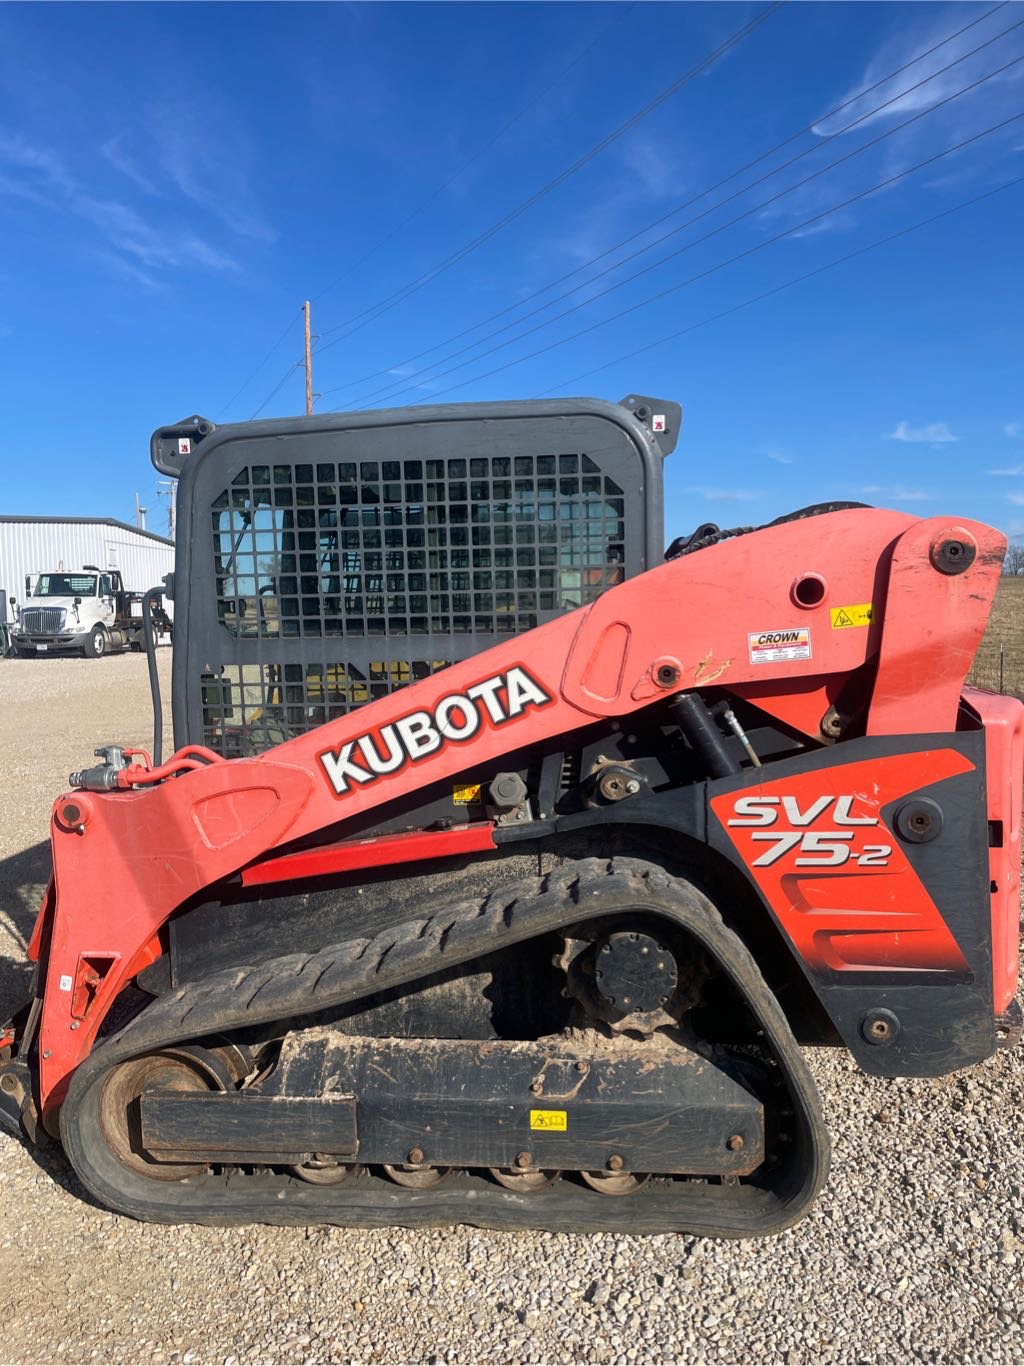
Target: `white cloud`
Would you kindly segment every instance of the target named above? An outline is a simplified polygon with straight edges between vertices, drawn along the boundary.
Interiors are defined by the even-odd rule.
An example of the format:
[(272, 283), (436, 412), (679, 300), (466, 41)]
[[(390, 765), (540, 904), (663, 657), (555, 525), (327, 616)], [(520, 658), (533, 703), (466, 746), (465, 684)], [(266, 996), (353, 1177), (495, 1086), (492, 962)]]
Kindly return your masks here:
[(135, 160), (125, 148), (123, 135), (118, 135), (101, 146), (100, 151), (101, 155), (145, 193), (154, 196), (159, 193), (152, 180), (141, 171)]
[[(820, 191), (839, 199), (876, 181), (884, 186), (876, 193), (889, 196), (905, 182), (896, 179), (916, 165), (928, 165), (927, 179), (914, 193), (944, 196), (967, 182), (981, 180), (998, 160), (1011, 157), (1014, 139), (1019, 140), (1018, 125), (1010, 121), (999, 131), (999, 119), (1011, 119), (1019, 110), (1019, 85), (1024, 76), (1024, 65), (1006, 60), (1013, 55), (987, 45), (1001, 35), (983, 12), (964, 32), (951, 36), (948, 14), (927, 6), (889, 6), (877, 29), (886, 34), (854, 84), (836, 97), (835, 112), (823, 113), (812, 127), (822, 149), (833, 138), (852, 159), (834, 171)], [(985, 125), (993, 125), (994, 136), (986, 139), (984, 156), (975, 145), (953, 153), (950, 149)], [(864, 210), (877, 197), (873, 194), (848, 213), (859, 222), (865, 215)]]
[(1005, 423), (1003, 430), (1006, 437), (1014, 438), (1020, 436), (1024, 430), (1024, 423), (1017, 421)]
[(113, 251), (97, 250), (94, 254), (95, 258), (115, 273), (140, 285), (150, 291), (159, 291), (167, 287), (130, 259)]
[(619, 158), (628, 177), (628, 193), (634, 199), (638, 193), (646, 199), (654, 202), (684, 194), (691, 188), (691, 180), (683, 150), (685, 144), (678, 134), (668, 138), (655, 135), (648, 131), (628, 138), (619, 146)]
[(912, 443), (928, 443), (937, 444), (957, 441), (959, 438), (952, 433), (945, 422), (932, 422), (919, 427), (914, 427), (904, 420), (899, 422), (894, 430), (887, 434), (887, 438)]
[(901, 486), (882, 486), (874, 484), (860, 487), (859, 492), (867, 496), (881, 497), (893, 502), (908, 502), (927, 501), (932, 499), (937, 495), (927, 491), (916, 489), (911, 489)]
[(191, 106), (178, 106), (165, 102), (150, 109), (143, 127), (115, 135), (100, 146), (100, 155), (146, 195), (172, 199), (177, 193), (217, 218), (234, 234), (267, 244), (277, 239), (275, 230), (263, 220), (253, 200), (249, 172), (256, 155), (250, 136), (225, 107), (213, 108), (205, 101), (202, 116)]
[[(799, 228), (790, 234), (790, 238), (794, 241), (809, 237), (850, 228), (856, 225), (856, 218), (852, 212), (830, 212), (827, 217), (821, 217), (810, 223), (805, 227)], [(809, 206), (819, 213), (823, 210), (817, 206), (813, 204)], [(805, 210), (800, 210), (799, 216), (803, 216)], [(813, 217), (809, 212), (806, 217)]]
[(0, 195), (22, 199), (48, 209), (56, 209), (60, 207), (58, 201), (38, 189), (33, 185), (0, 172)]
[(1012, 467), (991, 469), (986, 472), (991, 476), (1018, 477), (1024, 474), (1024, 462)]
[[(437, 389), (439, 380), (432, 379), (417, 380), (412, 377), (421, 373), (414, 365), (399, 365), (388, 369), (385, 373), (393, 376), (398, 380), (408, 380), (407, 388), (397, 391), (401, 393), (414, 389), (431, 392)], [(394, 388), (389, 384), (386, 388)]]
[(707, 501), (724, 502), (742, 502), (757, 501), (763, 496), (760, 491), (740, 488), (722, 488), (703, 486), (690, 486), (686, 491), (701, 494)]
[(75, 187), (74, 179), (60, 158), (50, 149), (30, 143), (19, 133), (0, 133), (0, 160), (15, 168), (41, 179), (47, 186), (71, 192)]
[(76, 206), (80, 215), (95, 224), (113, 246), (135, 258), (150, 269), (157, 267), (196, 266), (215, 272), (236, 271), (238, 267), (234, 261), (205, 242), (193, 233), (176, 229), (166, 232), (155, 229), (131, 208), (118, 202), (95, 199), (89, 196), (79, 196)]
[[(948, 33), (948, 21), (943, 13), (929, 23), (898, 23), (873, 56), (860, 80), (846, 95), (838, 113), (822, 118), (812, 130), (820, 137), (832, 136), (857, 120), (857, 133), (880, 121), (902, 119), (938, 103), (990, 69), (993, 65), (992, 48), (974, 51), (994, 34), (980, 25), (946, 42), (940, 42)], [(1021, 73), (1013, 67), (992, 84), (1013, 82)], [(892, 79), (883, 79), (889, 71), (899, 71)], [(921, 52), (929, 53), (918, 61), (913, 59)], [(913, 63), (908, 70), (898, 70), (909, 62)]]
[(792, 465), (794, 461), (791, 455), (782, 447), (774, 443), (769, 443), (756, 448), (757, 453), (774, 462), (783, 465)]
[[(126, 202), (93, 194), (53, 148), (28, 142), (23, 136), (0, 131), (0, 194), (20, 198), (64, 217), (71, 215), (91, 225), (113, 250), (121, 264), (123, 274), (150, 288), (154, 285), (153, 270), (189, 267), (220, 273), (238, 271), (237, 263), (173, 217), (167, 226), (153, 224)], [(121, 155), (115, 141), (102, 150), (110, 161), (112, 145), (116, 156)]]
[(226, 108), (213, 109), (204, 104), (202, 115), (192, 103), (176, 105), (162, 105), (151, 112), (148, 125), (154, 151), (153, 158), (177, 189), (188, 199), (220, 219), (229, 230), (241, 236), (264, 243), (276, 241), (277, 233), (262, 217), (253, 201), (248, 172), (256, 154), (250, 137)]
[(1024, 506), (1024, 491), (1018, 491), (1007, 494), (1007, 500), (1012, 504), (1020, 506)]

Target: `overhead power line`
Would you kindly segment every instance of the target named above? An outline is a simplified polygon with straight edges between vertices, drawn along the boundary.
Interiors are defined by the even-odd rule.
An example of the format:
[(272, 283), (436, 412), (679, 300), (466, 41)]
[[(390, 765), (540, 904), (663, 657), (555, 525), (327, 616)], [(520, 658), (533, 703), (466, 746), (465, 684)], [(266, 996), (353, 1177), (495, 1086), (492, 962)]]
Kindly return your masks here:
[[(907, 119), (873, 138), (795, 183), (759, 202), (732, 218), (627, 276), (554, 315), (483, 351), (444, 370), (436, 371), (433, 365), (418, 373), (429, 376), (431, 382), (441, 379), (548, 327), (630, 284), (757, 213), (761, 212), (821, 177), (842, 164), (933, 113), (1024, 60), (1022, 54), (913, 115)], [(382, 397), (395, 398), (418, 387), (418, 383), (409, 383), (410, 378), (415, 381), (417, 377), (415, 373), (356, 400), (356, 406)], [(587, 283), (592, 283), (615, 268), (610, 268)], [(697, 217), (702, 217), (722, 205), (718, 204)], [(665, 236), (671, 236), (690, 224), (685, 224)], [(566, 297), (576, 291), (569, 291)]]
[(808, 228), (855, 203), (892, 185), (956, 152), (960, 151), (1024, 117), (1022, 110), (865, 189), (826, 209), (716, 264), (596, 322), (534, 350), (430, 395), (431, 402), (467, 385), (486, 379), (552, 351), (664, 299), (681, 290), (763, 250), (767, 247)]
[(323, 337), (341, 331), (342, 335), (318, 348), (320, 353), (336, 344), (376, 319), (448, 270), (493, 237), (554, 190), (563, 184), (700, 74), (707, 70), (722, 56), (745, 39), (753, 30), (781, 8), (787, 0), (774, 0), (770, 5), (736, 31), (730, 37), (564, 170), (476, 237), (427, 271), (383, 300), (324, 332)]
[(971, 198), (960, 202), (917, 222), (858, 248), (730, 307), (575, 375), (534, 395), (536, 399), (555, 393), (611, 367), (663, 346), (714, 322), (721, 320), (879, 248), (1016, 186), (1024, 185), (1024, 175)]
[[(643, 226), (609, 248), (545, 284), (526, 296), (439, 342), (388, 366), (334, 386), (324, 393), (334, 393), (359, 387), (376, 378), (385, 376), (467, 336), (492, 322), (520, 309), (537, 298), (576, 276), (643, 236), (763, 162), (877, 89), (884, 86), (910, 68), (1007, 6), (1008, 0), (1000, 0), (997, 4), (876, 81), (860, 90), (827, 113), (818, 117), (765, 152)], [(817, 150), (838, 134), (831, 134), (809, 148), (802, 156)], [(511, 325), (516, 325), (530, 315), (524, 315)], [(431, 369), (449, 356), (423, 369)], [(939, 73), (930, 73), (929, 80)], [(769, 176), (784, 167), (777, 167)]]
[(275, 386), (255, 411), (250, 416), (250, 420), (255, 419), (262, 412), (281, 389), (294, 372), (301, 367), (302, 361), (294, 361), (288, 368)]
[(314, 296), (314, 301), (321, 299), (324, 295), (350, 276), (396, 236), (486, 153), (514, 126), (567, 77), (612, 30), (619, 25), (634, 7), (635, 0), (612, 18), (543, 88), (504, 123), (497, 132), (427, 196), (404, 218), (372, 247)]
[(219, 421), (220, 417), (230, 408), (269, 361), (279, 348), (294, 325), (298, 315), (291, 316), (282, 332), (263, 358), (225, 405), (217, 413), (214, 420)]
[[(408, 215), (344, 272), (337, 277), (314, 297), (319, 299), (349, 276), (396, 236), (436, 198), (474, 164), (573, 70), (628, 14), (634, 7), (634, 0), (598, 32), (595, 38), (585, 45), (573, 59), (565, 65), (549, 83), (505, 122), (494, 136), (471, 156)], [(225, 405), (217, 412), (216, 419), (229, 410), (278, 350), (296, 320), (292, 317), (284, 330), (263, 358)], [(264, 402), (257, 411), (262, 411), (272, 394)], [(272, 393), (278, 392), (278, 385)]]

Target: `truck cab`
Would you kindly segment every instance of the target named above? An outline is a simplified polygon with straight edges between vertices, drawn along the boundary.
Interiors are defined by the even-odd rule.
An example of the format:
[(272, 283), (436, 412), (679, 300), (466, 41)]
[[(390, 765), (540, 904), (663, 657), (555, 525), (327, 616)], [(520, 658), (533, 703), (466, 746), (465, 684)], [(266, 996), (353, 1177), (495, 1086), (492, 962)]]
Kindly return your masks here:
[(26, 576), (26, 602), (15, 609), (11, 631), (13, 647), (20, 656), (32, 656), (45, 653), (79, 652), (91, 658), (126, 649), (141, 649), (143, 641), (141, 595), (126, 590), (119, 571), (86, 564), (81, 570), (47, 572)]

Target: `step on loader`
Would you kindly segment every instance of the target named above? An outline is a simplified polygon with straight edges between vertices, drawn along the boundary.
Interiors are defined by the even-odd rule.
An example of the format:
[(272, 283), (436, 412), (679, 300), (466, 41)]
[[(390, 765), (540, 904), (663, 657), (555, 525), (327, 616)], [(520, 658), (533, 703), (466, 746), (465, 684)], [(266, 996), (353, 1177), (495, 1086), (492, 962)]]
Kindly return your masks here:
[(677, 404), (635, 395), (619, 404), (585, 400), (446, 406), (216, 426), (194, 417), (154, 433), (153, 464), (178, 483), (173, 696), (174, 754), (164, 761), (158, 695), (154, 754), (108, 745), (71, 780), (51, 812), (53, 873), (31, 942), (33, 990), (0, 1039), (0, 1115), (29, 1141), (58, 1141), (87, 1190), (108, 1208), (153, 1221), (439, 1225), (760, 1235), (789, 1226), (811, 1206), (827, 1174), (830, 1142), (805, 1048), (842, 1046), (870, 1076), (936, 1076), (977, 1063), (1016, 1039), (1024, 705), (964, 684), (994, 597), (1006, 541), (979, 522), (825, 502), (753, 529), (701, 526), (663, 551), (662, 477), (682, 420)]

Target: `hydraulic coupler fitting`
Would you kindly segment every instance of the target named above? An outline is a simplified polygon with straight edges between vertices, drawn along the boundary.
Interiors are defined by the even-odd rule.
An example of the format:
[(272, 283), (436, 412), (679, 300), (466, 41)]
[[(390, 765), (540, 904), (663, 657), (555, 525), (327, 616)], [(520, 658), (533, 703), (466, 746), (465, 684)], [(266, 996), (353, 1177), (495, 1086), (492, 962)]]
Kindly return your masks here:
[(100, 792), (115, 790), (118, 785), (118, 774), (130, 765), (122, 747), (114, 745), (110, 745), (95, 749), (94, 754), (103, 759), (104, 763), (69, 775), (69, 784), (72, 788)]

